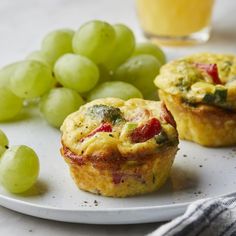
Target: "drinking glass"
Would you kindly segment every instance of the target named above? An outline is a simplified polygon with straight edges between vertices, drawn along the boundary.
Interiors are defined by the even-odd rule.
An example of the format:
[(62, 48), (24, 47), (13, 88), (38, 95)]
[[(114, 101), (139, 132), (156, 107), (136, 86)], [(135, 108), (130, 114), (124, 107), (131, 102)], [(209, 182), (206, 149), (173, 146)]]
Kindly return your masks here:
[(209, 39), (211, 26), (211, 18), (214, 0), (136, 0), (137, 10), (140, 21), (140, 23), (145, 35), (152, 40), (165, 45), (177, 45), (198, 43), (205, 42)]

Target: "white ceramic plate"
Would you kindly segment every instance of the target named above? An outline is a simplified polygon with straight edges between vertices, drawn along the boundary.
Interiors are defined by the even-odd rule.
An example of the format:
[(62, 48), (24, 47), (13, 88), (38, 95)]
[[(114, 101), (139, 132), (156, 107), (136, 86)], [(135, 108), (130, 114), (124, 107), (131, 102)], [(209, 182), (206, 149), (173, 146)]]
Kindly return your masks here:
[(0, 128), (6, 132), (10, 140), (11, 145), (25, 144), (30, 146), (39, 154), (41, 165), (41, 170), (39, 180), (36, 186), (24, 195), (13, 195), (0, 188), (0, 205), (19, 212), (38, 217), (69, 222), (73, 222), (103, 224), (117, 224), (142, 223), (169, 220), (184, 212), (188, 204), (197, 199), (222, 195), (235, 191), (236, 185), (236, 149), (232, 148), (213, 149), (209, 148), (205, 148), (189, 142), (181, 141), (180, 148), (169, 179), (164, 187), (159, 191), (155, 193), (142, 196), (120, 199), (108, 198), (87, 193), (77, 189), (69, 174), (68, 167), (61, 157), (59, 152), (60, 144), (60, 135), (59, 131), (51, 127), (39, 116), (37, 112), (28, 113), (26, 112), (17, 120), (13, 122), (0, 124)]

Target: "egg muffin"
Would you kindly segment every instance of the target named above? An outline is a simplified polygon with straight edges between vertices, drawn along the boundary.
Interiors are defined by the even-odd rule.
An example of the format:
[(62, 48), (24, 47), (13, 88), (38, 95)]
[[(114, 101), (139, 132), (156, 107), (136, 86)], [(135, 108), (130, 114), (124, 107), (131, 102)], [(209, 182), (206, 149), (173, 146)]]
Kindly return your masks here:
[(79, 188), (86, 191), (105, 196), (118, 197), (124, 197), (146, 193), (154, 191), (161, 187), (167, 179), (177, 150), (178, 142), (178, 135), (175, 126), (175, 122), (170, 113), (162, 102), (148, 101), (141, 99), (131, 99), (126, 101), (116, 98), (105, 98), (95, 100), (80, 107), (78, 111), (68, 116), (65, 120), (61, 128), (62, 136), (62, 144), (61, 153), (65, 160), (69, 166), (72, 177)]
[(167, 107), (173, 115), (177, 124), (177, 128), (180, 138), (187, 140), (193, 141), (202, 145), (212, 147), (231, 146), (236, 144), (236, 57), (232, 55), (227, 55), (207, 53), (201, 53), (170, 62), (161, 68), (161, 72), (156, 78), (154, 82), (159, 89), (159, 93), (160, 99), (164, 101)]

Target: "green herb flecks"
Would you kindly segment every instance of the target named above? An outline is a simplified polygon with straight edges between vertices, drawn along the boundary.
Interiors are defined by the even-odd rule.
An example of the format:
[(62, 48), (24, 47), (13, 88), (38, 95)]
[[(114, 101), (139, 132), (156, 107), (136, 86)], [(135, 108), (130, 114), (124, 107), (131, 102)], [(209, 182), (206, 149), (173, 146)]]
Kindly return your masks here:
[(230, 61), (224, 61), (220, 66), (221, 71), (223, 71), (225, 75), (228, 75), (230, 73), (233, 63)]
[(203, 99), (203, 103), (204, 102), (208, 104), (223, 105), (224, 105), (227, 99), (227, 89), (218, 88), (217, 87), (214, 93), (215, 94), (206, 94)]
[(216, 89), (214, 94), (215, 96), (215, 102), (216, 104), (221, 103), (225, 103), (227, 99), (227, 90), (225, 89)]
[(158, 145), (159, 143), (159, 145), (164, 143), (168, 141), (168, 137), (166, 133), (162, 130), (159, 134), (155, 135), (155, 140)]
[(102, 121), (100, 122), (110, 122), (113, 124), (120, 123), (118, 122), (124, 121), (124, 119), (122, 113), (119, 108), (113, 107), (114, 106), (100, 105), (94, 105), (88, 109), (88, 113), (87, 114), (94, 117), (98, 118)]

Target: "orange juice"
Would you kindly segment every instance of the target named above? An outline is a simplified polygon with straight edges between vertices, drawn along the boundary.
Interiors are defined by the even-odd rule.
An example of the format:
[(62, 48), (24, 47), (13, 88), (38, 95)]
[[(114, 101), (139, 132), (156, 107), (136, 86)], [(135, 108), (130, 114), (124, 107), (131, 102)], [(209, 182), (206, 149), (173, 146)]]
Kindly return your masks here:
[(198, 32), (202, 30), (210, 25), (212, 9), (214, 4), (214, 0), (137, 0), (137, 7), (138, 13), (142, 27), (145, 33), (151, 35), (155, 36), (184, 37)]

